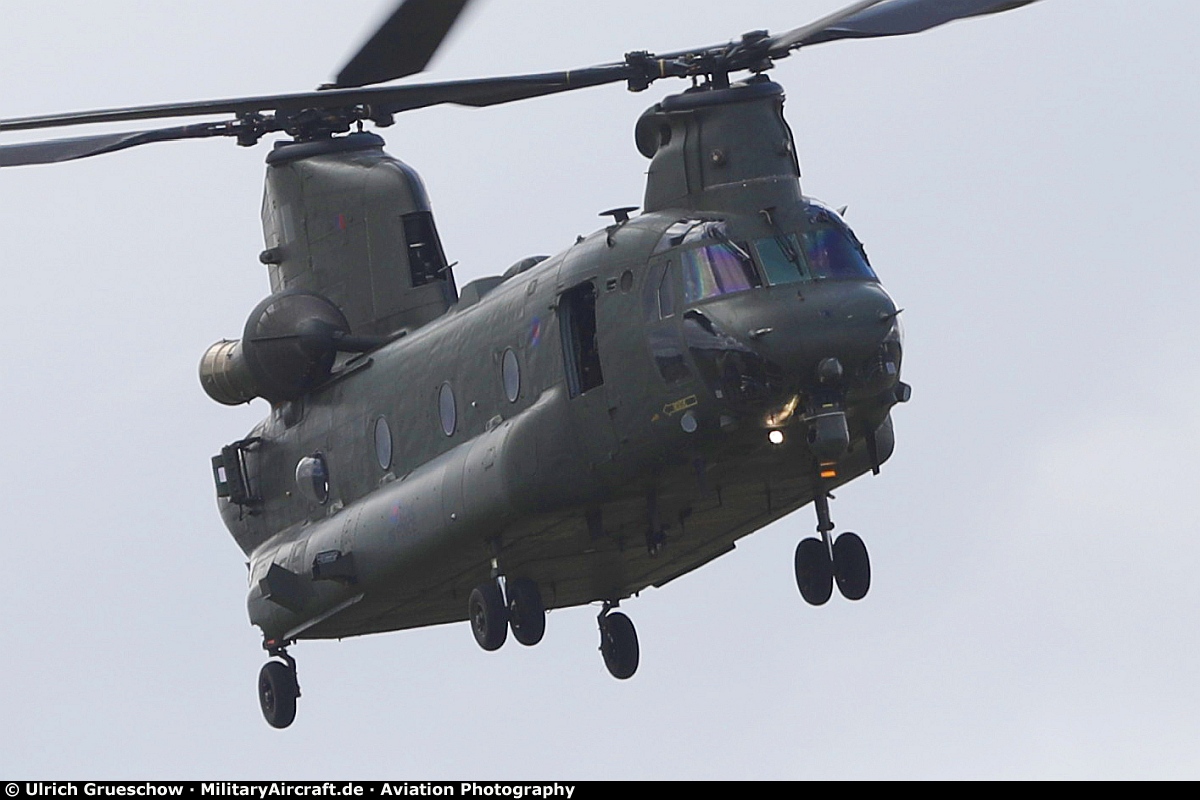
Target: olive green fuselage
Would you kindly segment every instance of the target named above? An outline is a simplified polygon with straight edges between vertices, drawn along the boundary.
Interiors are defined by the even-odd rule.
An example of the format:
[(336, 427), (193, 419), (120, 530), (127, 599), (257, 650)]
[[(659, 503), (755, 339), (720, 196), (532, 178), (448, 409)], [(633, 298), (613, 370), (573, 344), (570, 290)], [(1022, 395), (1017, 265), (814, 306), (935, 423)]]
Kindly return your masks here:
[[(878, 467), (893, 450), (889, 409), (896, 402), (900, 353), (895, 306), (872, 275), (780, 277), (768, 263), (771, 242), (799, 242), (842, 224), (831, 211), (803, 197), (779, 98), (758, 88), (743, 102), (652, 110), (653, 159), (644, 214), (608, 226), (561, 253), (507, 276), (472, 283), (445, 312), (427, 321), (437, 297), (453, 298), (453, 284), (423, 288), (421, 304), (406, 300), (352, 326), (399, 337), (365, 354), (341, 358), (330, 379), (298, 400), (278, 403), (240, 448), (250, 500), (220, 500), (223, 518), (251, 561), (249, 615), (270, 640), (341, 637), (466, 619), (470, 590), (496, 574), (533, 579), (548, 609), (622, 598), (673, 579), (732, 549), (737, 539), (808, 503), (814, 495)], [(829, 401), (844, 411), (851, 443), (833, 462), (808, 445), (816, 410)], [(373, 150), (313, 156), (372, 169), (395, 161)], [(297, 464), (319, 457), (328, 479), (316, 494), (297, 483)], [(307, 219), (336, 219), (338, 230), (353, 230), (359, 216), (343, 217), (331, 206), (305, 205)], [(421, 190), (390, 211), (370, 208), (385, 220), (429, 209)], [(752, 126), (704, 124), (704, 112), (765, 115)], [(717, 264), (699, 278), (703, 253), (741, 265), (736, 287)], [(288, 268), (288, 230), (268, 224), (268, 241)], [(769, 163), (739, 164), (740, 152), (762, 153), (764, 138), (773, 143)], [(821, 381), (819, 365), (835, 358), (845, 372), (835, 384)], [(412, 324), (379, 330), (378, 319), (403, 320), (410, 306), (422, 316)], [(308, 284), (346, 307), (326, 276)], [(327, 248), (337, 239), (309, 234), (309, 240)], [(305, 170), (300, 162), (271, 169)]]

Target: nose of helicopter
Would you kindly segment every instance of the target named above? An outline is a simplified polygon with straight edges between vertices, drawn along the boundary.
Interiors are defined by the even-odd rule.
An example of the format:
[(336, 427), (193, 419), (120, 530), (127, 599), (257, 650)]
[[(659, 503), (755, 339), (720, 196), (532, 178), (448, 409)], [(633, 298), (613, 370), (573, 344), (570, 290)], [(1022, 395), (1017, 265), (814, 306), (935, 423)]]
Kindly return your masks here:
[(818, 364), (826, 358), (836, 358), (849, 369), (878, 357), (881, 345), (893, 331), (897, 309), (891, 298), (878, 283), (864, 281), (822, 281), (801, 285), (781, 285), (728, 298), (727, 302), (707, 305), (702, 312), (802, 383), (815, 376)]

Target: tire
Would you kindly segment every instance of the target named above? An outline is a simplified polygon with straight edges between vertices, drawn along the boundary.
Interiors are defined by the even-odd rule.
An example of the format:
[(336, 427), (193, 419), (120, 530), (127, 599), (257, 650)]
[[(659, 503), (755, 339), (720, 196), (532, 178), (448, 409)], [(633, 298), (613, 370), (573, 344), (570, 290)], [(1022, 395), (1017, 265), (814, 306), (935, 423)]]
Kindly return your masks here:
[(278, 661), (269, 661), (261, 668), (258, 680), (258, 691), (261, 709), (265, 719), (272, 727), (279, 729), (287, 728), (294, 721), (296, 710), (296, 700), (298, 695), (296, 678), (291, 668)]
[(630, 678), (637, 670), (640, 658), (640, 652), (635, 628), (631, 620), (625, 615), (619, 612), (612, 612), (604, 616), (600, 622), (601, 642), (601, 650), (606, 667), (615, 678), (622, 680)]
[(507, 580), (506, 585), (508, 621), (515, 639), (522, 645), (533, 646), (540, 642), (544, 635), (546, 618), (544, 605), (537, 585), (531, 580), (523, 578)]
[(809, 537), (800, 542), (795, 553), (795, 576), (800, 593), (806, 602), (814, 606), (824, 605), (832, 595), (834, 578), (833, 565), (825, 545), (821, 540)]
[(861, 538), (856, 533), (848, 532), (838, 536), (833, 545), (833, 567), (838, 589), (846, 599), (854, 601), (861, 600), (869, 592), (871, 577), (870, 564), (867, 550)]
[(476, 587), (471, 593), (468, 604), (468, 616), (474, 637), (479, 646), (486, 651), (494, 651), (500, 648), (506, 640), (508, 627), (507, 611), (502, 591), (497, 583), (489, 582)]

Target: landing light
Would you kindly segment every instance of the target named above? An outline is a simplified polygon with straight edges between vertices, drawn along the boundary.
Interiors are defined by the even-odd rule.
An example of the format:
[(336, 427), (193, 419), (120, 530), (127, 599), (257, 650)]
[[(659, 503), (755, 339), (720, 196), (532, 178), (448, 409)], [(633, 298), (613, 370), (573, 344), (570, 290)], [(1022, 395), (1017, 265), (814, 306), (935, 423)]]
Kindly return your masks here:
[(788, 402), (781, 407), (778, 411), (768, 414), (765, 421), (767, 426), (781, 426), (786, 425), (794, 413), (799, 403), (799, 395), (794, 395)]
[(783, 443), (784, 439), (784, 435), (782, 431), (778, 430), (771, 430), (768, 435), (769, 441), (774, 445), (779, 445)]

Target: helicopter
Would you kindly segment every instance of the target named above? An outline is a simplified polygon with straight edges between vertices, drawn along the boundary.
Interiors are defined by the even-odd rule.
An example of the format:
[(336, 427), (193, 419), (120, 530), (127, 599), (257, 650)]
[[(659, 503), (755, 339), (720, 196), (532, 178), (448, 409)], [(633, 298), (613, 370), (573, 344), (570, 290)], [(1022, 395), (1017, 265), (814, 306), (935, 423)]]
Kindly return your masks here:
[[(953, 19), (1004, 10), (1027, 3), (865, 2), (779, 36), (756, 31), (733, 43), (667, 54), (631, 53), (622, 62), (563, 73), (364, 89), (421, 71), (466, 3), (404, 2), (329, 87), (313, 93), (6, 120), (0, 130), (221, 113), (237, 115), (228, 121), (0, 148), (1, 166), (70, 160), (160, 141), (228, 135), (247, 145), (278, 131), (290, 136), (270, 153), (263, 217), (272, 294), (251, 313), (240, 339), (217, 342), (201, 360), (201, 382), (212, 399), (234, 406), (260, 397), (271, 403), (271, 416), (212, 460), (222, 517), (250, 560), (250, 613), (272, 658), (259, 675), (260, 702), (269, 725), (290, 725), (300, 691), (290, 644), (466, 620), (485, 651), (500, 648), (509, 634), (526, 646), (542, 639), (547, 609), (600, 602), (601, 654), (615, 678), (632, 677), (640, 657), (636, 632), (617, 605), (647, 586), (660, 586), (732, 550), (736, 540), (812, 502), (820, 536), (800, 541), (794, 562), (803, 599), (820, 606), (838, 589), (851, 601), (868, 594), (871, 568), (863, 540), (848, 532), (835, 537), (828, 501), (833, 488), (880, 468), (892, 451), (890, 409), (910, 396), (900, 377), (900, 310), (883, 291), (860, 243), (838, 211), (801, 194), (795, 145), (782, 114), (783, 89), (765, 76), (775, 61), (804, 45), (843, 38), (915, 32)], [(642, 213), (613, 208), (610, 223), (559, 255), (526, 258), (498, 276), (457, 288), (418, 173), (383, 152), (381, 137), (360, 130), (366, 122), (385, 127), (401, 112), (444, 102), (485, 106), (617, 81), (639, 91), (665, 77), (692, 79), (693, 88), (653, 105), (637, 122), (637, 146), (651, 163)]]

